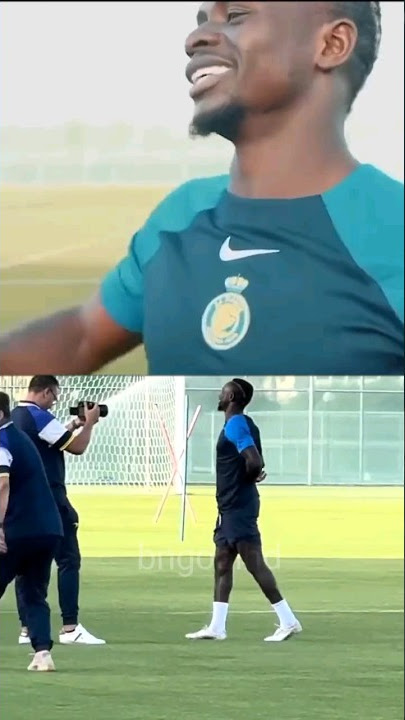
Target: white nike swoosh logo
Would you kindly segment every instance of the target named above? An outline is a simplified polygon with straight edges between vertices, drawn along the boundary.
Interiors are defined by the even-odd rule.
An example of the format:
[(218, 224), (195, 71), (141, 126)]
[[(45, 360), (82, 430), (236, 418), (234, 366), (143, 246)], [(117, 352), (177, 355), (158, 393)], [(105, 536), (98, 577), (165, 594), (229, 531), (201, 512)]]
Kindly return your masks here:
[(230, 245), (231, 236), (229, 236), (221, 246), (219, 255), (221, 260), (225, 262), (238, 260), (254, 256), (269, 254), (279, 253), (281, 251), (277, 249), (273, 249), (267, 250), (268, 249), (245, 250), (231, 250)]

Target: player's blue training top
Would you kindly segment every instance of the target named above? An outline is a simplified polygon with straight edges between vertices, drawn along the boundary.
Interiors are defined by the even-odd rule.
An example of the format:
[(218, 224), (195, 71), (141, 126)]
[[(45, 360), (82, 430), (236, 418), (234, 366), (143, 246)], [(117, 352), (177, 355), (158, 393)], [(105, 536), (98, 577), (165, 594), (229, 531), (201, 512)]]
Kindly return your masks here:
[(11, 417), (15, 425), (29, 436), (37, 448), (44, 464), (49, 483), (58, 504), (64, 504), (66, 499), (65, 474), (65, 463), (63, 450), (67, 447), (73, 438), (73, 434), (60, 422), (56, 418), (50, 411), (41, 408), (33, 402), (24, 401), (19, 403), (11, 412)]
[(16, 428), (10, 421), (0, 428), (0, 475), (9, 475), (10, 491), (8, 505), (4, 521), (4, 529), (6, 541), (50, 535), (55, 536), (63, 536), (63, 531), (60, 515), (50, 489), (45, 470), (40, 456), (34, 444), (27, 435)]
[(231, 416), (225, 424), (218, 438), (216, 450), (216, 496), (219, 513), (244, 508), (248, 513), (258, 515), (259, 509), (259, 496), (256, 483), (246, 477), (246, 462), (241, 453), (249, 447), (256, 446), (258, 452), (262, 454), (261, 440), (259, 430), (251, 418), (242, 414)]
[(127, 256), (102, 282), (101, 297), (105, 310), (120, 326), (143, 335), (151, 374), (282, 374), (363, 374), (403, 374), (403, 321), (404, 299), (403, 246), (404, 206), (403, 185), (369, 165), (360, 165), (342, 182), (322, 195), (291, 199), (245, 199), (228, 192), (228, 176), (191, 181), (178, 188), (161, 203), (132, 240)]

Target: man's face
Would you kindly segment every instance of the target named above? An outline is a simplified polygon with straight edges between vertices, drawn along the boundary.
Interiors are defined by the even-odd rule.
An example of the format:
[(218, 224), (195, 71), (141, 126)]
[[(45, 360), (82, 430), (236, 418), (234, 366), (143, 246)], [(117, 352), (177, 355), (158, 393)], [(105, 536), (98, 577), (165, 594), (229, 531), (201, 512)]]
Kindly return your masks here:
[(57, 386), (53, 386), (46, 389), (42, 392), (38, 403), (43, 409), (48, 410), (52, 408), (54, 404), (58, 402), (60, 390)]
[(195, 134), (207, 135), (214, 132), (234, 141), (242, 134), (246, 119), (288, 106), (308, 91), (313, 80), (315, 61), (317, 21), (313, 6), (320, 3), (302, 2), (206, 2), (201, 5), (197, 18), (198, 28), (191, 33), (186, 42), (186, 51), (191, 59), (185, 72), (192, 85), (190, 93), (194, 100), (195, 110), (192, 127)]
[(233, 387), (229, 384), (223, 385), (223, 387), (219, 396), (218, 411), (225, 412), (234, 398)]

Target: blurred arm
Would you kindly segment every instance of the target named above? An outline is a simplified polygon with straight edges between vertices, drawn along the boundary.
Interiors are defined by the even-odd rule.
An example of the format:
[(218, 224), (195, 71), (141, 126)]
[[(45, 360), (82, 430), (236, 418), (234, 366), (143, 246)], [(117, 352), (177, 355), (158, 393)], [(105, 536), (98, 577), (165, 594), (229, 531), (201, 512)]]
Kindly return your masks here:
[(93, 423), (86, 422), (79, 433), (73, 437), (72, 441), (63, 449), (66, 451), (74, 455), (82, 455), (86, 450), (90, 442), (91, 437), (93, 428)]
[(115, 322), (104, 309), (99, 294), (84, 305), (69, 309), (35, 321), (21, 328), (0, 337), (0, 366), (2, 374), (19, 374), (23, 375), (46, 374), (85, 374), (99, 370), (105, 365), (141, 344), (143, 339), (140, 333), (128, 331)]
[(9, 475), (3, 474), (0, 477), (0, 523), (3, 523), (6, 513), (8, 505), (9, 497)]
[(262, 458), (254, 444), (244, 450), (241, 453), (245, 460), (246, 464), (246, 469), (247, 475), (251, 480), (255, 481), (258, 479), (263, 468), (263, 462)]
[(10, 467), (12, 463), (12, 457), (10, 453), (6, 448), (0, 447), (0, 527), (4, 521), (7, 510), (9, 500), (10, 484)]

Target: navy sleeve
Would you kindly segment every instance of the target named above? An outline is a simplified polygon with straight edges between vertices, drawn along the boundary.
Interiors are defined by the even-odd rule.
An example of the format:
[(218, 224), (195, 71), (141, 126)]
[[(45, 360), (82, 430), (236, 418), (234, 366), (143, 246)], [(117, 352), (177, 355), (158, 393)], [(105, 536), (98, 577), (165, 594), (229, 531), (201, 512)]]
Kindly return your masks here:
[(246, 419), (245, 415), (235, 415), (228, 420), (225, 426), (224, 432), (227, 439), (234, 444), (238, 451), (240, 453), (247, 448), (256, 446), (255, 444)]

